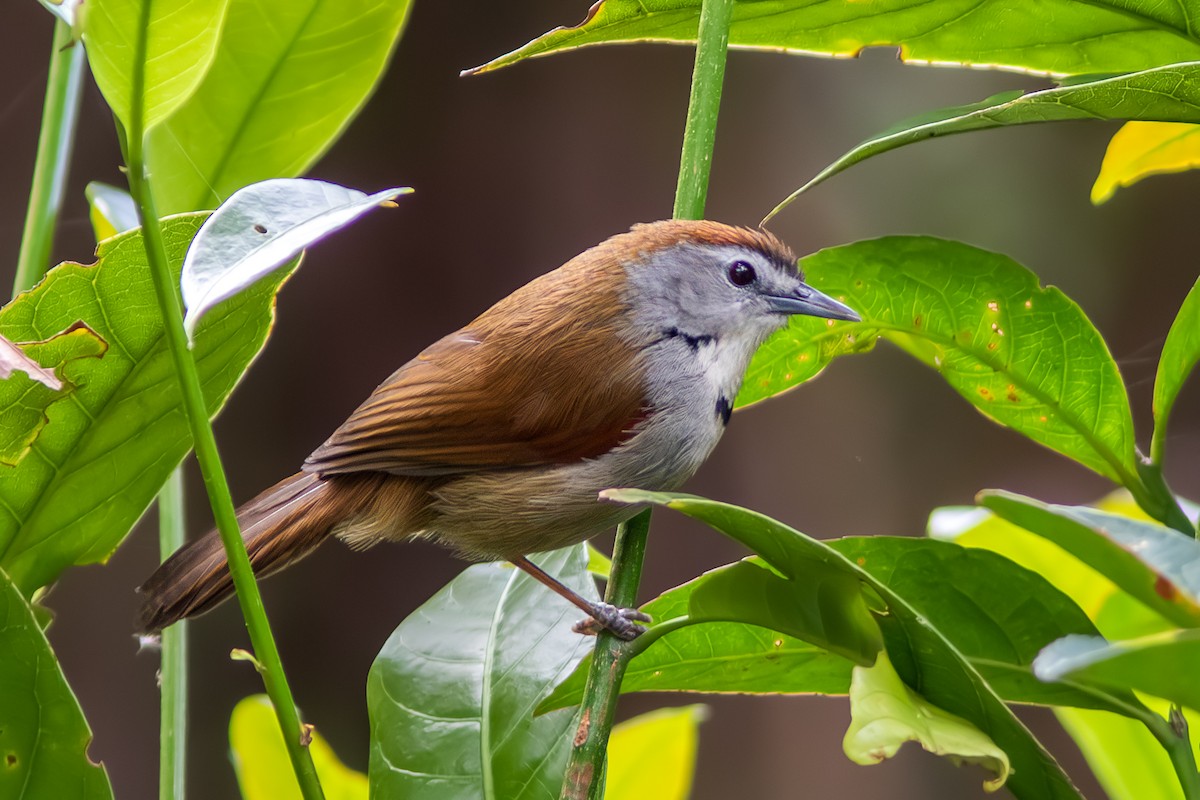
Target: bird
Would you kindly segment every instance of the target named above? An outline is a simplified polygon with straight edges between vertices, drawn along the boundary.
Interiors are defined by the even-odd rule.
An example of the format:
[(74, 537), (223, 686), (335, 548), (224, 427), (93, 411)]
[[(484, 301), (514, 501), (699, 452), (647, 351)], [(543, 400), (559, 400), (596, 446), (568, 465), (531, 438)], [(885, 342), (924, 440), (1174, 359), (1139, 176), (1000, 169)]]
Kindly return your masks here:
[[(645, 614), (585, 599), (536, 566), (527, 556), (581, 542), (633, 517), (641, 508), (604, 502), (598, 494), (609, 487), (675, 491), (696, 472), (722, 437), (751, 356), (795, 314), (858, 322), (855, 310), (805, 284), (795, 253), (769, 231), (708, 221), (669, 220), (640, 224), (605, 240), (511, 293), (462, 328), (438, 340), (391, 374), (304, 462), (300, 470), (239, 507), (237, 519), (257, 579), (298, 562), (331, 535), (357, 549), (420, 537), (434, 539), (469, 560), (508, 560), (587, 613), (583, 632), (606, 628), (624, 640), (644, 631)], [(224, 549), (215, 530), (175, 551), (143, 584), (136, 628), (147, 635), (213, 608), (234, 592)]]

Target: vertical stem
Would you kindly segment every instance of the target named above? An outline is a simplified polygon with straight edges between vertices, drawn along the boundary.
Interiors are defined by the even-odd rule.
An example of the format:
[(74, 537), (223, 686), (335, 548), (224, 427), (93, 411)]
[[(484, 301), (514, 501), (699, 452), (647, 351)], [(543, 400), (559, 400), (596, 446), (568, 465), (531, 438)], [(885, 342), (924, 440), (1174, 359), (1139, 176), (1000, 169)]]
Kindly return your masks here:
[(673, 214), (676, 219), (702, 219), (704, 214), (728, 45), (728, 32), (734, 4), (733, 0), (703, 0), (700, 15), (696, 55)]
[[(604, 794), (604, 774), (608, 739), (613, 723), (622, 680), (629, 660), (626, 643), (606, 631), (602, 631), (598, 636), (584, 693), (574, 744), (565, 777), (562, 795), (563, 800), (600, 800)], [(649, 528), (650, 510), (646, 510), (618, 527), (612, 562), (613, 566), (605, 597), (606, 602), (619, 607), (629, 607), (635, 604)]]
[(70, 26), (58, 19), (55, 24), (43, 112), (30, 195), (18, 258), (13, 295), (17, 294), (33, 286), (47, 271), (58, 216), (60, 212), (73, 147), (82, 88), (82, 78), (86, 61), (82, 43), (72, 41)]
[[(724, 74), (733, 0), (703, 0), (697, 37), (697, 48), (673, 214), (678, 219), (703, 219)], [(602, 800), (607, 747), (624, 673), (632, 655), (627, 644), (604, 631), (598, 636), (578, 718), (578, 725), (561, 795), (564, 800)], [(648, 509), (618, 528), (606, 601), (622, 608), (636, 603), (651, 514)]]
[[(161, 711), (160, 715), (159, 800), (184, 800), (186, 780), (187, 668), (187, 621), (180, 621), (162, 632), (162, 652), (160, 670)], [(160, 557), (163, 561), (184, 543), (185, 522), (182, 468), (177, 468), (171, 474), (158, 496)]]
[(291, 763), (304, 800), (323, 800), (323, 794), (307, 744), (308, 740), (292, 696), (237, 521), (236, 513), (219, 455), (196, 365), (187, 343), (177, 280), (167, 262), (163, 236), (146, 170), (144, 148), (146, 131), (144, 117), (146, 35), (150, 3), (142, 6), (143, 18), (139, 27), (131, 90), (133, 100), (123, 139), (130, 191), (138, 210), (144, 246), (164, 326), (164, 332), (177, 376), (196, 454), (242, 612), (268, 696), (274, 707)]

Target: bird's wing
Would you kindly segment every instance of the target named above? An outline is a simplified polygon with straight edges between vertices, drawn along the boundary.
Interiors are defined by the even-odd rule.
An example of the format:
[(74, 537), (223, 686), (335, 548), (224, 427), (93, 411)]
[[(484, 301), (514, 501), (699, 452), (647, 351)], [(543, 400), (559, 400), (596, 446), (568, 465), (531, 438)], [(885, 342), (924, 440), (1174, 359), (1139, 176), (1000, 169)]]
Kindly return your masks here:
[(636, 351), (621, 341), (610, 320), (582, 317), (568, 307), (548, 316), (533, 308), (520, 325), (494, 325), (497, 315), (490, 312), (471, 325), (436, 342), (389, 377), (305, 463), (304, 471), (328, 474), (369, 471), (426, 476), (454, 474), (498, 467), (546, 465), (599, 456), (625, 439), (647, 412), (641, 362)]

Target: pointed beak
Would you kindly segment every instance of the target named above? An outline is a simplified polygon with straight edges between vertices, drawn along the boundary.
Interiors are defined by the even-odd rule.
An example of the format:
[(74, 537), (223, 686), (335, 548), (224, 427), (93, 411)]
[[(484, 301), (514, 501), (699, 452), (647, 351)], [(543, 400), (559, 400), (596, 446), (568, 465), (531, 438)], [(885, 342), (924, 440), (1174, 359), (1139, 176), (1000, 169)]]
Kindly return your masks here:
[(795, 292), (787, 295), (768, 295), (766, 299), (774, 312), (791, 315), (801, 314), (815, 317), (856, 322), (861, 321), (860, 315), (844, 304), (801, 282)]

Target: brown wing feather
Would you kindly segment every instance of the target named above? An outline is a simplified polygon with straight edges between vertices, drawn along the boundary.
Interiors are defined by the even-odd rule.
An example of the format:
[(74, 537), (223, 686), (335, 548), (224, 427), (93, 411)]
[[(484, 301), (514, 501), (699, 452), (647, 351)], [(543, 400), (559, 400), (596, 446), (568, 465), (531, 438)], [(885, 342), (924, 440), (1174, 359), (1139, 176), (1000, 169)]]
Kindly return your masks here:
[[(617, 288), (624, 279), (623, 270), (596, 248), (514, 292), (463, 329), (436, 342), (389, 377), (305, 463), (304, 470), (328, 475), (368, 470), (407, 475), (440, 475), (474, 471), (500, 466), (529, 466), (566, 462), (598, 456), (622, 441), (645, 414), (645, 394), (641, 360), (621, 336), (622, 304)], [(585, 281), (594, 282), (587, 292), (582, 291)]]

